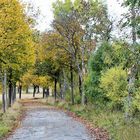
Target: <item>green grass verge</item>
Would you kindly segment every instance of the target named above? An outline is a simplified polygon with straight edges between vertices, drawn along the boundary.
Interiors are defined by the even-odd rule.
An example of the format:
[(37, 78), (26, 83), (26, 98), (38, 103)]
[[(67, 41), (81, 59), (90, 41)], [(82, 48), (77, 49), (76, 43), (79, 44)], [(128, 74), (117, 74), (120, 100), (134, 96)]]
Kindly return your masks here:
[(114, 112), (104, 109), (100, 110), (90, 106), (90, 107), (72, 106), (70, 110), (73, 112), (75, 112), (77, 115), (82, 117), (89, 121), (95, 126), (100, 127), (105, 129), (109, 132), (110, 136), (110, 140), (139, 140), (140, 138), (140, 120), (139, 118), (135, 118), (134, 120), (130, 122), (126, 122), (124, 118), (124, 114), (122, 112), (114, 111)]
[(4, 137), (10, 132), (12, 131), (12, 130), (18, 122), (18, 118), (19, 118), (21, 114), (21, 110), (22, 108), (21, 106), (17, 101), (13, 106), (6, 111), (6, 113), (4, 113), (0, 112), (0, 139)]
[(55, 102), (51, 99), (47, 99), (47, 104), (50, 105), (56, 106), (60, 108), (63, 108), (75, 113), (79, 116), (82, 117), (90, 122), (93, 126), (102, 128), (106, 129), (109, 132), (110, 136), (110, 140), (140, 140), (140, 117), (138, 117), (134, 119), (130, 122), (126, 122), (124, 118), (124, 114), (122, 112), (116, 111), (111, 111), (106, 109), (102, 109), (96, 108), (92, 105), (83, 107), (84, 106), (79, 105), (75, 105), (73, 106), (67, 103), (68, 102), (62, 102), (64, 101), (53, 103)]

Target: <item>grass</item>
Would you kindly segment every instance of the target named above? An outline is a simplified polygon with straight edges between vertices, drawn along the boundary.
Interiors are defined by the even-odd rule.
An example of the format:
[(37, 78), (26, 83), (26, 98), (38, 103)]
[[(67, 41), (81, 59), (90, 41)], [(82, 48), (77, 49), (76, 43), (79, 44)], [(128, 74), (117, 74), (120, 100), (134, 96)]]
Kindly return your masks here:
[(21, 105), (17, 102), (15, 103), (14, 103), (12, 107), (8, 109), (6, 113), (4, 113), (0, 112), (0, 138), (1, 138), (5, 137), (8, 133), (12, 131), (12, 130), (16, 125), (18, 122), (18, 118), (20, 117), (21, 113)]
[(55, 102), (51, 99), (47, 99), (47, 104), (50, 105), (57, 106), (57, 107), (66, 109), (71, 111), (75, 113), (80, 117), (82, 117), (90, 122), (94, 127), (98, 127), (106, 129), (109, 133), (110, 137), (110, 140), (139, 140), (140, 138), (140, 116), (132, 120), (134, 121), (129, 122), (129, 123), (125, 121), (124, 117), (124, 113), (123, 113), (119, 111), (112, 111), (105, 109), (101, 108), (103, 109), (96, 108), (92, 105), (88, 106), (75, 105), (73, 106), (64, 101), (53, 103)]
[(8, 133), (10, 130), (10, 128), (3, 123), (0, 123), (0, 138), (4, 137), (7, 133), (8, 135)]
[(71, 111), (75, 112), (78, 115), (84, 118), (89, 121), (95, 126), (97, 126), (105, 129), (109, 132), (111, 140), (139, 140), (140, 138), (140, 120), (138, 118), (134, 121), (129, 122), (129, 123), (125, 121), (123, 113), (121, 112), (116, 111), (112, 112), (108, 110), (105, 109), (99, 110), (100, 109), (96, 110), (95, 108), (87, 107), (79, 107), (81, 106), (76, 107), (72, 106), (74, 107), (71, 107)]

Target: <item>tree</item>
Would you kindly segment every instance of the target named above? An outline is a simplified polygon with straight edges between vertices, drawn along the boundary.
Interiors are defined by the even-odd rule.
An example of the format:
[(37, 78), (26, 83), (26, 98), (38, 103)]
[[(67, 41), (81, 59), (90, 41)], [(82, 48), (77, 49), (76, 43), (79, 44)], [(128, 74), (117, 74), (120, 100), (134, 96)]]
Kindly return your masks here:
[(139, 1), (135, 0), (129, 1), (131, 0), (125, 0), (124, 4), (125, 4), (126, 7), (128, 7), (128, 12), (125, 16), (126, 18), (127, 16), (126, 21), (123, 25), (124, 27), (127, 26), (130, 28), (131, 28), (131, 35), (132, 41), (131, 45), (128, 46), (128, 48), (130, 52), (130, 59), (132, 60), (128, 68), (128, 101), (127, 99), (128, 104), (128, 108), (129, 108), (127, 112), (126, 113), (126, 118), (128, 119), (132, 114), (131, 115), (132, 105), (132, 95), (134, 94), (136, 86), (135, 85), (135, 84), (137, 80), (137, 76), (139, 72), (140, 61), (139, 55), (140, 51), (140, 47), (138, 43), (137, 42), (139, 37), (140, 29), (140, 12), (139, 14), (140, 9), (140, 5)]
[(139, 10), (140, 12), (139, 2), (136, 0), (125, 0), (124, 2), (124, 6), (128, 8), (128, 12), (125, 14), (124, 15), (124, 19), (122, 27), (127, 27), (131, 29), (131, 36), (133, 44), (134, 44), (136, 43), (138, 38), (139, 38), (140, 32), (140, 15)]
[[(52, 31), (53, 32), (49, 32), (43, 35), (42, 44), (43, 49), (42, 49), (43, 51), (42, 56), (44, 56), (44, 60), (47, 61), (48, 59), (51, 60), (52, 65), (55, 67), (55, 71), (56, 69), (58, 70), (59, 68), (59, 74), (56, 80), (59, 84), (60, 90), (60, 96), (61, 98), (64, 97), (63, 92), (65, 89), (63, 89), (66, 84), (65, 81), (66, 81), (65, 78), (64, 74), (66, 70), (69, 70), (70, 64), (71, 56), (69, 52), (65, 47), (67, 44), (65, 40), (57, 33)], [(53, 77), (53, 76), (54, 75), (50, 76)], [(54, 77), (53, 79), (55, 80)]]
[[(13, 95), (12, 93), (13, 83), (15, 86), (15, 82), (20, 79), (20, 77), (29, 65), (31, 65), (33, 61), (33, 56), (34, 52), (33, 51), (32, 32), (30, 28), (30, 26), (27, 20), (27, 17), (24, 12), (23, 6), (16, 0), (11, 0), (9, 4), (9, 1), (7, 0), (3, 0), (1, 1), (0, 2), (1, 7), (0, 12), (0, 38), (1, 42), (0, 43), (0, 49), (1, 59), (5, 61), (6, 63), (7, 64), (2, 64), (2, 69), (6, 69), (8, 73), (7, 76), (8, 76), (9, 92), (9, 106), (11, 106), (12, 96)], [(19, 12), (14, 12), (17, 11)]]
[(91, 0), (87, 1), (83, 0), (75, 0), (74, 5), (75, 10), (78, 11), (78, 14), (81, 25), (83, 26), (85, 30), (85, 34), (84, 39), (88, 40), (88, 42), (91, 38), (97, 41), (98, 42), (109, 41), (111, 38), (111, 34), (113, 27), (113, 20), (112, 22), (108, 14), (107, 7), (104, 3), (103, 1), (97, 1)]
[(40, 41), (40, 46), (39, 50), (40, 50), (38, 54), (38, 63), (36, 63), (35, 67), (36, 69), (35, 74), (40, 75), (38, 76), (48, 77), (48, 76), (50, 77), (50, 81), (53, 80), (54, 82), (54, 92), (55, 100), (57, 97), (57, 84), (59, 80), (61, 68), (60, 68), (62, 61), (61, 62), (62, 58), (64, 61), (65, 57), (63, 54), (63, 51), (56, 46), (55, 43), (57, 42), (58, 38), (57, 34), (53, 33), (47, 33), (42, 35), (42, 39)]
[[(85, 101), (85, 95), (83, 91), (83, 86), (84, 78), (86, 74), (86, 65), (87, 61), (86, 61), (89, 57), (89, 52), (95, 48), (95, 44), (93, 40), (94, 37), (94, 40), (106, 40), (110, 39), (109, 33), (111, 32), (111, 27), (113, 27), (108, 25), (111, 25), (107, 15), (107, 11), (105, 7), (102, 3), (93, 1), (85, 2), (87, 1), (80, 1), (78, 0), (73, 3), (69, 0), (65, 0), (64, 2), (58, 1), (53, 5), (54, 9), (55, 21), (54, 19), (53, 25), (54, 29), (66, 40), (67, 44), (64, 49), (68, 51), (71, 56), (71, 81), (73, 81), (73, 76), (72, 67), (76, 67), (78, 73), (79, 81), (79, 92), (82, 97), (81, 101), (83, 105)], [(73, 82), (71, 82), (71, 87), (73, 93)], [(106, 35), (108, 39), (102, 38)]]
[(89, 61), (88, 76), (87, 76), (84, 84), (85, 88), (85, 91), (86, 95), (90, 101), (95, 103), (99, 105), (100, 104), (106, 102), (108, 102), (108, 98), (103, 94), (101, 89), (100, 88), (100, 82), (101, 74), (107, 71), (107, 70), (112, 68), (116, 66), (120, 66), (124, 69), (126, 69), (127, 64), (127, 60), (129, 57), (129, 52), (125, 47), (127, 46), (123, 43), (119, 43), (117, 42), (112, 44), (106, 43), (102, 43), (99, 47), (91, 56)]

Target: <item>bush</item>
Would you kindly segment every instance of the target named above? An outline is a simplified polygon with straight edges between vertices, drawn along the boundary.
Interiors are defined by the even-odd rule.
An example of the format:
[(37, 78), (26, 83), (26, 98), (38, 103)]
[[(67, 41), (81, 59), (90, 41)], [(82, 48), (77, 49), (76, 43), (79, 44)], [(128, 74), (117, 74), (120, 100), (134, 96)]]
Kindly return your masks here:
[(101, 82), (100, 85), (101, 88), (107, 98), (110, 99), (111, 102), (110, 103), (112, 107), (117, 106), (115, 107), (119, 106), (119, 107), (123, 105), (124, 98), (127, 96), (127, 75), (125, 71), (126, 70), (124, 70), (120, 67), (114, 67), (112, 68), (107, 70), (106, 72), (102, 73), (102, 75), (100, 81)]
[(110, 68), (121, 65), (122, 67), (126, 67), (126, 63), (128, 59), (128, 52), (124, 46), (124, 44), (116, 42), (112, 44), (106, 43), (105, 42), (101, 44), (95, 52), (91, 55), (88, 66), (88, 75), (85, 80), (84, 84), (85, 88), (84, 86), (85, 93), (89, 101), (97, 105), (101, 105), (102, 102), (103, 104), (104, 105), (107, 101), (108, 103), (108, 98), (106, 98), (100, 89), (100, 79), (102, 75), (101, 75), (104, 70), (104, 72), (107, 71), (109, 67)]
[(135, 93), (135, 95), (133, 99), (133, 107), (134, 109), (138, 109), (140, 112), (140, 88), (138, 88)]
[(85, 78), (84, 89), (86, 91), (84, 91), (87, 97), (90, 102), (94, 102), (94, 103), (98, 101), (100, 105), (100, 99), (103, 99), (104, 101), (104, 97), (103, 95), (100, 91), (99, 85), (100, 83), (101, 71), (107, 68), (107, 67), (112, 65), (111, 55), (112, 51), (112, 46), (107, 43), (103, 43), (91, 56), (89, 61), (88, 68), (89, 72), (87, 77)]
[(68, 89), (65, 93), (65, 99), (67, 102), (71, 102), (71, 91)]

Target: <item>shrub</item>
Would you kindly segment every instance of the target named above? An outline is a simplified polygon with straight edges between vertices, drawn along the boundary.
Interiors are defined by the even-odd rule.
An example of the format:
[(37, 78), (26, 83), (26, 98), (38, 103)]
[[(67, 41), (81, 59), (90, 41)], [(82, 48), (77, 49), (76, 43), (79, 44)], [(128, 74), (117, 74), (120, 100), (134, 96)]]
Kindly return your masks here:
[(140, 88), (139, 88), (137, 89), (136, 90), (135, 95), (133, 99), (133, 105), (134, 109), (138, 109), (140, 112)]
[(126, 70), (124, 70), (120, 67), (114, 67), (112, 68), (107, 70), (106, 72), (102, 73), (102, 75), (100, 81), (101, 82), (100, 85), (101, 88), (104, 93), (111, 102), (111, 106), (121, 106), (123, 105), (124, 97), (128, 96), (127, 95), (127, 75), (125, 71)]

